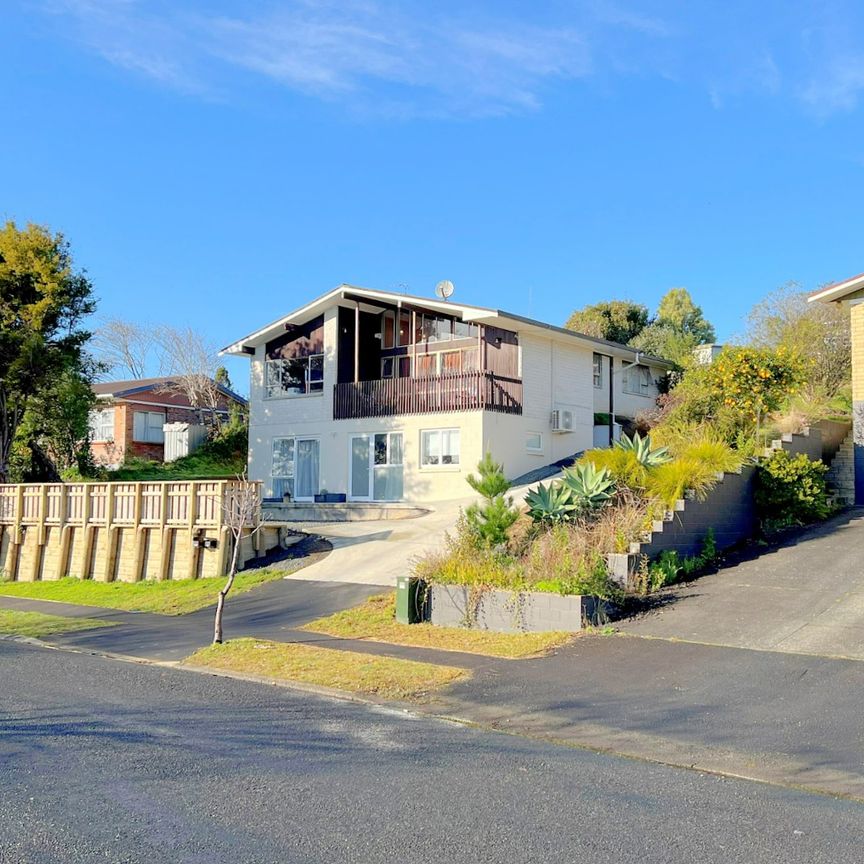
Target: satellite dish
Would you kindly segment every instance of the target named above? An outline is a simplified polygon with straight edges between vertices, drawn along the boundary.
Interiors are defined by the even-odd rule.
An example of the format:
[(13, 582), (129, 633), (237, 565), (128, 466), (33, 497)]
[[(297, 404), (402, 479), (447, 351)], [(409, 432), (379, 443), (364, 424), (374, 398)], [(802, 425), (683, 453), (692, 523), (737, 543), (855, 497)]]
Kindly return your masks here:
[(443, 280), (438, 282), (435, 288), (435, 292), (436, 296), (445, 301), (453, 294), (455, 289), (451, 280)]

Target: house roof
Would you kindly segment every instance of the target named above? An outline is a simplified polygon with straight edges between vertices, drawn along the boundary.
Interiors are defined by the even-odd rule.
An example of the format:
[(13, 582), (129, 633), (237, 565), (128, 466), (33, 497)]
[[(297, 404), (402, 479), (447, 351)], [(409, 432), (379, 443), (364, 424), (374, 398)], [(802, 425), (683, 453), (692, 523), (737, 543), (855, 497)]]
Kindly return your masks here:
[(672, 362), (637, 351), (631, 347), (535, 320), (499, 309), (360, 287), (343, 283), (318, 298), (225, 347), (220, 353), (242, 355), (280, 335), (290, 324), (302, 324), (322, 313), (333, 305), (343, 303), (353, 308), (356, 302), (362, 306), (364, 299), (374, 310), (376, 302), (399, 307), (417, 307), (458, 317), (465, 321), (530, 331), (558, 338), (577, 341), (615, 356), (630, 358), (638, 357), (657, 366), (672, 367)]
[(830, 284), (812, 293), (808, 298), (808, 302), (813, 302), (817, 301), (826, 302), (838, 302), (853, 293), (864, 290), (864, 273), (862, 273), (842, 281)]
[[(176, 376), (160, 376), (156, 377), (105, 382), (97, 382), (92, 385), (92, 390), (98, 397), (107, 398), (123, 398), (176, 383)], [(248, 404), (246, 399), (223, 385), (216, 384), (222, 394), (242, 405)]]

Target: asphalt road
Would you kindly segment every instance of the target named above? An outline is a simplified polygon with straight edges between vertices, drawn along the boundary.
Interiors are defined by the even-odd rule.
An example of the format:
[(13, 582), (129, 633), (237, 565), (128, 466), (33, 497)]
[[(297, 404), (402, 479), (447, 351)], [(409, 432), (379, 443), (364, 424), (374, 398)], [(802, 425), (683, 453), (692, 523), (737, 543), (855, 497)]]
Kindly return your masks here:
[(859, 803), (556, 746), (273, 687), (0, 641), (0, 861), (4, 864), (199, 862), (241, 864), (264, 862), (386, 862), (637, 862), (641, 864), (801, 862), (864, 862), (864, 807)]

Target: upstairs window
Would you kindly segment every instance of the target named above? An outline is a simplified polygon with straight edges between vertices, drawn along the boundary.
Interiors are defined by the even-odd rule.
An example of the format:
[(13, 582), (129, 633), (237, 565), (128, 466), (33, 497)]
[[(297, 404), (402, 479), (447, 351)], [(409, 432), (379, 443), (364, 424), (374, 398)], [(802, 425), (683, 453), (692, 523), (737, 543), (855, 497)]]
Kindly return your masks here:
[(135, 411), (133, 417), (133, 441), (140, 443), (164, 443), (164, 436), (163, 425), (165, 421), (165, 415), (161, 412)]
[(627, 367), (623, 372), (623, 392), (633, 395), (650, 396), (654, 394), (654, 383), (650, 368), (643, 365)]
[(267, 360), (265, 364), (265, 392), (267, 398), (281, 398), (306, 395), (323, 391), (323, 380), (324, 358), (322, 354), (295, 358)]
[(97, 442), (114, 442), (114, 409), (111, 408), (91, 410), (89, 417), (89, 424), (91, 439)]

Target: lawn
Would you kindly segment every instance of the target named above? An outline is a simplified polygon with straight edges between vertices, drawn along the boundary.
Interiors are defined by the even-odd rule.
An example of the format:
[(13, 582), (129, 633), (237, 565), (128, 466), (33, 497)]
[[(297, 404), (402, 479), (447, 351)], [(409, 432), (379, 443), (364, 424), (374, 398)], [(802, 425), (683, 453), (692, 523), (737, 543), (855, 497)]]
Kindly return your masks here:
[(244, 638), (204, 648), (187, 658), (183, 664), (248, 674), (276, 680), (310, 684), (343, 690), (353, 693), (403, 700), (421, 698), (432, 690), (469, 677), (469, 671), (459, 668), (292, 643), (283, 643)]
[[(69, 578), (53, 581), (19, 582), (0, 582), (0, 595), (5, 595), (119, 609), (128, 611), (149, 612), (166, 615), (182, 615), (215, 604), (218, 592), (226, 581), (222, 576), (192, 580), (144, 581), (135, 583), (113, 582), (101, 582)], [(230, 596), (250, 590), (263, 583), (286, 576), (286, 570), (265, 568), (238, 573)], [(298, 559), (297, 564), (302, 566), (302, 559)]]
[(309, 623), (301, 629), (344, 638), (364, 639), (408, 646), (465, 652), (511, 659), (519, 659), (540, 655), (571, 640), (574, 634), (561, 632), (539, 633), (501, 633), (457, 627), (440, 627), (425, 623), (405, 625), (395, 621), (395, 592), (371, 597), (361, 605)]
[(0, 609), (0, 634), (39, 638), (60, 633), (72, 632), (103, 627), (115, 626), (113, 622), (90, 618), (71, 618), (32, 612)]

